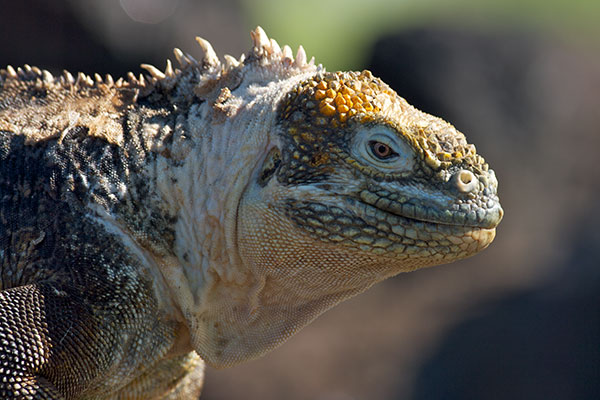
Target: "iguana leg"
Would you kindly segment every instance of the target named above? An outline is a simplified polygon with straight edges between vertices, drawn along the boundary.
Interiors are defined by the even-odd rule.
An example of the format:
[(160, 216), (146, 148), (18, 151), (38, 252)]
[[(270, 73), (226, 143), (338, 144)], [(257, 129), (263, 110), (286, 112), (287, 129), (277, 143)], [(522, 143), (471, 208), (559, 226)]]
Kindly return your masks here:
[(35, 285), (28, 285), (9, 289), (0, 292), (0, 399), (64, 399), (66, 393), (71, 394), (76, 390), (74, 381), (71, 387), (64, 387), (59, 390), (51, 380), (49, 376), (43, 376), (42, 371), (56, 362), (53, 358), (56, 346), (67, 345), (50, 332), (54, 328), (57, 335), (69, 336), (69, 323), (68, 315), (73, 313), (67, 308), (64, 319), (49, 318), (47, 306), (49, 299), (58, 306), (61, 297), (56, 294), (48, 297), (48, 288), (42, 288)]
[[(158, 321), (135, 314), (137, 310), (127, 304), (113, 304), (121, 313), (99, 308), (98, 303), (91, 303), (85, 294), (70, 288), (60, 289), (48, 283), (42, 283), (11, 288), (0, 292), (0, 398), (8, 400), (17, 399), (33, 399), (37, 400), (90, 398), (151, 398), (142, 390), (138, 390), (135, 397), (119, 395), (122, 391), (126, 392), (132, 381), (152, 370), (172, 343), (173, 333), (168, 326), (161, 325)], [(165, 392), (173, 388), (184, 376), (183, 371), (176, 371), (182, 376), (166, 377), (166, 384), (155, 378), (153, 395), (162, 387)]]

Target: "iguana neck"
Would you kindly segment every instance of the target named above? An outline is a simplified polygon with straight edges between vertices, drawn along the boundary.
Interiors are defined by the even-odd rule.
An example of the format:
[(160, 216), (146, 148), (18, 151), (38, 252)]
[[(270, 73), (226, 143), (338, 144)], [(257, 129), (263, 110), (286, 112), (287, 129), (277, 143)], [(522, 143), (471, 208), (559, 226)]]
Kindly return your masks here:
[[(186, 114), (179, 115), (175, 120), (173, 139), (164, 153), (170, 157), (159, 156), (151, 168), (155, 170), (157, 192), (169, 209), (178, 216), (174, 225), (175, 238), (171, 256), (164, 257), (158, 264), (172, 295), (183, 316), (208, 306), (205, 298), (215, 286), (225, 283), (242, 286), (251, 278), (243, 270), (236, 245), (237, 211), (240, 196), (270, 146), (270, 137), (263, 127), (272, 125), (273, 114), (270, 110), (273, 100), (268, 93), (254, 93), (252, 88), (240, 87), (233, 94), (226, 88), (220, 89), (220, 95), (214, 100), (191, 105)], [(266, 119), (250, 118), (259, 114)]]

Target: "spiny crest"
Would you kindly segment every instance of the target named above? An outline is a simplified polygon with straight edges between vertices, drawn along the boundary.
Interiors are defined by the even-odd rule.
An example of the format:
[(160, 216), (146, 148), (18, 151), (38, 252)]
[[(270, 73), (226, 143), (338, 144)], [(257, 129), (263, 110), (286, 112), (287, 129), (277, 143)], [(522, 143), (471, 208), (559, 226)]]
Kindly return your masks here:
[(148, 63), (140, 66), (149, 73), (153, 84), (158, 84), (169, 89), (173, 87), (184, 70), (191, 69), (200, 72), (194, 92), (202, 98), (206, 91), (214, 88), (215, 82), (228, 75), (235, 75), (237, 71), (253, 63), (264, 69), (269, 69), (274, 73), (282, 75), (308, 71), (315, 68), (314, 57), (307, 61), (307, 56), (302, 46), (299, 47), (295, 58), (290, 47), (285, 45), (282, 49), (274, 39), (269, 39), (262, 27), (258, 27), (250, 33), (253, 45), (252, 49), (247, 54), (243, 54), (238, 58), (226, 54), (221, 61), (210, 43), (205, 38), (195, 37), (203, 52), (202, 60), (198, 61), (178, 48), (174, 49), (175, 58), (179, 64), (180, 69), (173, 69), (171, 62), (167, 59), (167, 65), (164, 72)]
[(392, 126), (419, 154), (425, 170), (446, 170), (453, 165), (468, 164), (475, 170), (487, 171), (488, 167), (482, 157), (476, 154), (475, 146), (467, 143), (465, 137), (450, 124), (440, 119), (420, 111), (411, 106), (385, 83), (372, 75), (369, 71), (352, 72), (319, 73), (297, 85), (289, 94), (280, 109), (281, 118), (288, 127), (288, 133), (293, 137), (295, 142), (308, 145), (307, 141), (333, 140), (332, 136), (326, 139), (330, 133), (344, 134), (346, 125), (355, 123), (364, 124), (381, 122)]
[(250, 32), (253, 43), (253, 47), (251, 51), (251, 55), (260, 60), (262, 65), (269, 63), (280, 63), (284, 66), (290, 68), (297, 68), (303, 70), (307, 70), (313, 68), (315, 63), (313, 56), (308, 62), (304, 48), (300, 45), (294, 58), (291, 48), (286, 44), (282, 49), (274, 39), (269, 39), (265, 32), (261, 27), (257, 27), (254, 31)]
[(197, 36), (196, 40), (203, 52), (203, 57), (199, 61), (189, 54), (177, 48), (173, 49), (178, 65), (175, 69), (168, 59), (164, 71), (150, 64), (142, 64), (141, 68), (148, 73), (136, 75), (130, 71), (126, 76), (115, 81), (110, 74), (103, 77), (98, 74), (91, 76), (78, 72), (76, 79), (69, 71), (64, 71), (62, 75), (56, 78), (48, 71), (27, 65), (16, 69), (9, 65), (4, 69), (0, 70), (0, 79), (18, 79), (30, 81), (39, 79), (40, 83), (49, 87), (53, 85), (60, 85), (64, 87), (93, 88), (100, 86), (104, 89), (120, 88), (135, 89), (141, 95), (146, 95), (158, 87), (169, 90), (174, 88), (180, 81), (185, 73), (190, 72), (197, 77), (197, 87), (194, 91), (198, 94), (204, 93), (207, 87), (215, 87), (214, 82), (228, 75), (234, 75), (243, 68), (250, 65), (255, 65), (278, 76), (288, 76), (295, 73), (322, 70), (322, 66), (316, 67), (313, 58), (308, 61), (304, 49), (300, 46), (294, 58), (291, 48), (285, 45), (282, 49), (275, 40), (269, 38), (261, 27), (257, 27), (251, 34), (253, 47), (247, 54), (243, 54), (238, 58), (226, 54), (221, 61), (209, 42)]
[[(35, 81), (39, 85), (50, 87), (53, 85), (60, 85), (64, 87), (69, 87), (90, 88), (97, 87), (101, 88), (120, 87), (124, 86), (126, 81), (121, 79), (115, 82), (112, 76), (108, 74), (103, 77), (96, 73), (93, 77), (80, 72), (78, 73), (76, 78), (69, 72), (65, 70), (60, 76), (55, 77), (48, 71), (27, 64), (16, 69), (10, 65), (0, 71), (0, 79), (14, 79), (24, 81)], [(127, 79), (139, 82), (145, 80), (141, 74), (137, 79), (131, 72)]]

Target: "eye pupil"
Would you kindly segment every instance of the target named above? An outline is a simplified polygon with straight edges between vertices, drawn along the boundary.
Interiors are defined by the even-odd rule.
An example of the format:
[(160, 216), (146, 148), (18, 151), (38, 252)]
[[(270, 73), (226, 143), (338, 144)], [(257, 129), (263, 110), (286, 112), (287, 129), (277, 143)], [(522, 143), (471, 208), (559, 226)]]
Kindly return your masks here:
[(375, 141), (369, 142), (369, 146), (374, 156), (380, 159), (384, 160), (392, 157), (397, 154), (392, 150), (390, 146), (384, 143)]

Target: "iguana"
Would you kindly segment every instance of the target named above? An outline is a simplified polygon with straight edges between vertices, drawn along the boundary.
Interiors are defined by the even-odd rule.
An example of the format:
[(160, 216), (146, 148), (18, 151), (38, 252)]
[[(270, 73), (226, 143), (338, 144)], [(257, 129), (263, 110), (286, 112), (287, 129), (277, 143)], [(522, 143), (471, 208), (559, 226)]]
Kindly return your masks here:
[(330, 307), (399, 272), (445, 263), (473, 255), (490, 244), (503, 213), (497, 197), (497, 181), (493, 172), (460, 132), (446, 122), (414, 108), (370, 72), (328, 72), (299, 49), (295, 56), (258, 28), (252, 32), (253, 48), (239, 59), (226, 55), (222, 62), (206, 40), (197, 39), (205, 54), (200, 62), (176, 48), (177, 70), (168, 61), (165, 71), (143, 64), (147, 74), (120, 79), (64, 73), (58, 77), (34, 67), (6, 68), (0, 72), (0, 399), (196, 399), (202, 387), (204, 362), (221, 368), (257, 357), (274, 348)]

